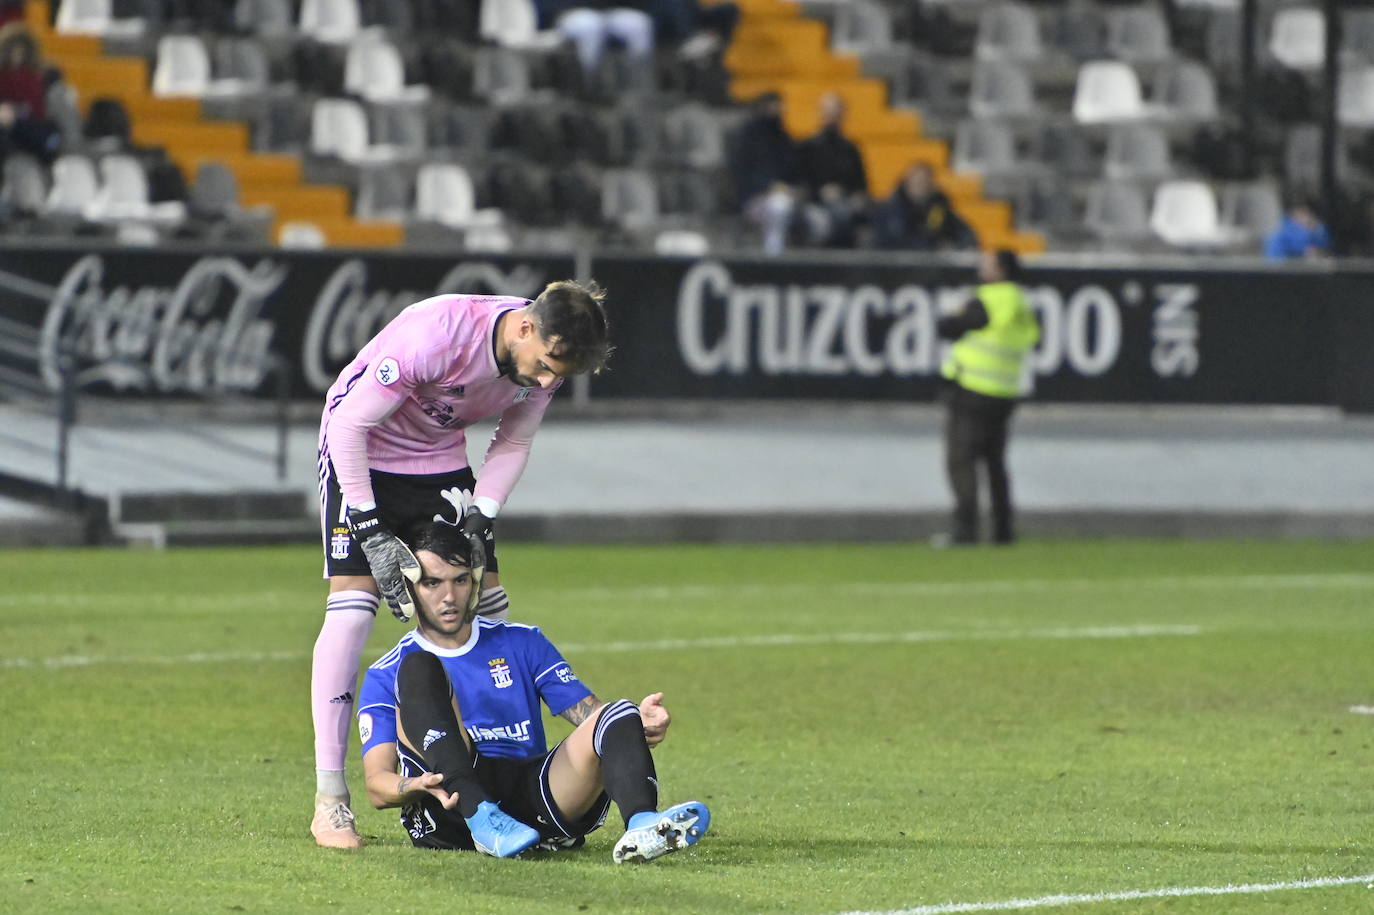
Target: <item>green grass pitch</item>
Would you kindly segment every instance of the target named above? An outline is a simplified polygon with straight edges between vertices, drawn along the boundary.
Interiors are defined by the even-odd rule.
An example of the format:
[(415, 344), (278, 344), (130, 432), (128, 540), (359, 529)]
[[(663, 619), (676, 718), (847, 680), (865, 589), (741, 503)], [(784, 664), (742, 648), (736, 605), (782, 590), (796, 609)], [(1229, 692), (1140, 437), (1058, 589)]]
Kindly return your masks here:
[[(617, 815), (578, 852), (514, 861), (412, 850), (391, 812), (366, 807), (354, 737), (349, 775), (367, 848), (355, 853), (318, 850), (307, 835), (313, 787), (308, 658), (323, 610), (318, 550), (303, 548), (146, 551), (0, 551), (0, 721), (0, 911), (607, 913), (798, 913), (883, 912), (1072, 894), (1091, 896), (1054, 912), (1374, 912), (1374, 890), (1363, 883), (1231, 895), (1110, 901), (1105, 893), (1307, 881), (1374, 873), (1374, 718), (1351, 710), (1374, 702), (1374, 543), (1029, 542), (1013, 549), (935, 552), (913, 545), (769, 547), (502, 547), (503, 576), (518, 620), (539, 623), (603, 699), (665, 691), (674, 726), (657, 756), (665, 803), (699, 797), (713, 808), (713, 831), (695, 848), (640, 868), (612, 865)], [(403, 628), (383, 611), (364, 663), (393, 645)]]

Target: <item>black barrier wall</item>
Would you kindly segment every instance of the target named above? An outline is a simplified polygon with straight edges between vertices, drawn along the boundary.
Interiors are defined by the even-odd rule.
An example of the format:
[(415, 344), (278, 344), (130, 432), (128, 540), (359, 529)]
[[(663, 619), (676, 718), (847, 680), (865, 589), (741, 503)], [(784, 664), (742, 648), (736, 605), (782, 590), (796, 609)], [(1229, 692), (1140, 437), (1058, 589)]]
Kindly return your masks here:
[[(572, 257), (519, 256), (476, 257), (269, 251), (228, 255), (115, 250), (37, 249), (0, 251), (0, 313), (37, 336), (10, 340), (0, 353), (7, 371), (35, 373), (56, 390), (58, 351), (75, 352), (82, 387), (135, 394), (262, 393), (274, 355), (290, 365), (293, 395), (315, 399), (375, 331), (407, 304), (444, 291), (534, 296), (547, 282), (575, 274)], [(974, 280), (971, 268), (873, 263), (661, 259), (597, 255), (589, 270), (608, 290), (616, 351), (611, 371), (592, 380), (592, 396), (608, 398), (810, 398), (920, 401), (933, 397), (944, 351), (934, 331), (937, 317), (968, 300)], [(1374, 409), (1368, 354), (1374, 347), (1374, 270), (1303, 271), (1260, 268), (1216, 270), (1104, 269), (1028, 269), (1022, 281), (1041, 320), (1042, 339), (1033, 356), (1036, 400), (1065, 402), (1334, 404), (1353, 409)]]

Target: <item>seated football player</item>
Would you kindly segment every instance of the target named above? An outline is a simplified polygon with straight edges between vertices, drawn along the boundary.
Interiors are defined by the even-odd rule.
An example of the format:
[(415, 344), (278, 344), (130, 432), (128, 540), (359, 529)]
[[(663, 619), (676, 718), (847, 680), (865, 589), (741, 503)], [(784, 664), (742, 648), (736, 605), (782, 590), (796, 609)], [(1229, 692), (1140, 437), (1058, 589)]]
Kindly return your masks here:
[[(603, 823), (613, 800), (626, 824), (612, 854), (615, 862), (648, 861), (697, 842), (706, 833), (711, 815), (704, 804), (689, 801), (660, 810), (655, 766), (649, 749), (664, 739), (671, 717), (656, 692), (637, 706), (623, 699), (605, 703), (584, 686), (552, 643), (535, 627), (477, 617), (470, 609), (469, 541), (456, 526), (432, 521), (411, 530), (407, 539), (422, 569), (414, 589), (417, 627), (367, 670), (360, 693), (358, 719), (368, 797), (377, 808), (402, 807), (401, 822), (418, 848), (474, 849), (498, 857), (512, 857), (533, 846), (570, 849)], [(547, 750), (539, 702), (576, 726), (552, 751)]]

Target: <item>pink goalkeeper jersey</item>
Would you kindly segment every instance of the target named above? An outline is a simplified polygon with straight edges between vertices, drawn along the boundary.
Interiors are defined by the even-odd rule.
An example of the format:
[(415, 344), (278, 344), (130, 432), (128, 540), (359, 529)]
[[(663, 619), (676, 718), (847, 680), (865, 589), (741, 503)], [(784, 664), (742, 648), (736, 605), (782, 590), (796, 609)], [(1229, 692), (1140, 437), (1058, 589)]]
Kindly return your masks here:
[(473, 423), (500, 413), (501, 419), (486, 454), (474, 496), (503, 504), (524, 470), (531, 442), (549, 402), (562, 380), (547, 389), (520, 387), (500, 374), (495, 354), (495, 329), (502, 314), (529, 304), (527, 299), (491, 296), (441, 295), (410, 305), (380, 331), (342, 371), (327, 394), (320, 432), (320, 451), (332, 461), (346, 503), (354, 506), (375, 500), (368, 470), (420, 475), (455, 471), (468, 466), (464, 428)]

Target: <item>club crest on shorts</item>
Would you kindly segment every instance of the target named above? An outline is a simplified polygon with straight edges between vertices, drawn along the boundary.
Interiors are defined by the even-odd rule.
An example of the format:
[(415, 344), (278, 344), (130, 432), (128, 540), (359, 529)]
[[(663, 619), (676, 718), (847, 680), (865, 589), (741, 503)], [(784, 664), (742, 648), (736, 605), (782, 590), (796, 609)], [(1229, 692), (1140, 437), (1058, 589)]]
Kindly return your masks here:
[(376, 370), (375, 376), (378, 382), (387, 387), (399, 379), (399, 366), (396, 360), (391, 357), (386, 357), (381, 361)]
[(335, 527), (330, 538), (330, 558), (337, 560), (344, 560), (349, 557), (351, 550), (351, 538), (347, 528), (341, 528)]
[(504, 658), (493, 658), (488, 661), (489, 669), (494, 685), (498, 688), (506, 688), (513, 685), (511, 670)]

